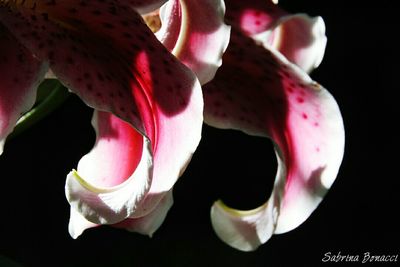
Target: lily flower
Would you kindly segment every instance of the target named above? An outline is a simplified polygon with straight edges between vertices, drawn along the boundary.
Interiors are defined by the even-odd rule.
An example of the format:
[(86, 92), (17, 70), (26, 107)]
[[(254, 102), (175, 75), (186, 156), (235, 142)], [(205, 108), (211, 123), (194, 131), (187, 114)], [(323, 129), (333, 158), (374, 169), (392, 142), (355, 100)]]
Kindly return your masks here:
[(325, 35), (325, 25), (322, 17), (311, 17), (306, 14), (291, 14), (282, 9), (272, 1), (268, 0), (262, 1), (259, 0), (244, 4), (239, 1), (232, 0), (228, 0), (227, 4), (229, 8), (226, 17), (226, 21), (241, 30), (244, 34), (261, 43), (265, 46), (270, 47), (284, 55), (289, 61), (296, 64), (308, 73), (317, 67), (322, 61), (326, 47), (327, 39)]
[(254, 250), (269, 239), (272, 235), (288, 232), (304, 222), (316, 208), (336, 178), (344, 152), (344, 126), (338, 105), (332, 95), (319, 84), (311, 79), (306, 72), (318, 66), (322, 58), (326, 42), (323, 20), (319, 18), (309, 18), (305, 15), (289, 15), (271, 1), (259, 0), (250, 1), (226, 0), (226, 22), (232, 26), (230, 43), (223, 57), (223, 64), (212, 81), (203, 87), (205, 103), (204, 117), (206, 124), (223, 129), (237, 129), (247, 134), (269, 138), (273, 141), (278, 163), (278, 168), (272, 193), (265, 204), (252, 210), (242, 211), (227, 206), (221, 201), (215, 202), (211, 210), (211, 219), (214, 230), (221, 239), (231, 246), (243, 251)]
[[(102, 1), (61, 0), (31, 1), (0, 0), (0, 46), (1, 50), (0, 67), (3, 74), (0, 79), (0, 146), (11, 131), (21, 114), (29, 110), (34, 103), (37, 87), (49, 69), (69, 90), (75, 93), (88, 105), (95, 109), (92, 123), (97, 136), (94, 148), (80, 160), (77, 170), (68, 174), (66, 184), (66, 195), (71, 207), (69, 230), (72, 237), (76, 238), (87, 228), (102, 224), (107, 224), (150, 235), (159, 227), (172, 203), (172, 187), (187, 165), (200, 140), (203, 117), (203, 100), (200, 83), (194, 73), (177, 59), (156, 37), (143, 21), (141, 15), (160, 7), (165, 1), (116, 0)], [(185, 56), (186, 64), (191, 65), (204, 80), (210, 80), (221, 63), (221, 57), (229, 39), (229, 28), (223, 24), (223, 4), (219, 1), (205, 1), (204, 8), (195, 1), (183, 0), (174, 2), (175, 7), (180, 7), (181, 21), (164, 30), (164, 40), (172, 40), (169, 36), (175, 36), (174, 52)], [(216, 17), (201, 25), (193, 16), (193, 5), (200, 9), (195, 12), (212, 12)], [(71, 125), (71, 131), (78, 130)]]

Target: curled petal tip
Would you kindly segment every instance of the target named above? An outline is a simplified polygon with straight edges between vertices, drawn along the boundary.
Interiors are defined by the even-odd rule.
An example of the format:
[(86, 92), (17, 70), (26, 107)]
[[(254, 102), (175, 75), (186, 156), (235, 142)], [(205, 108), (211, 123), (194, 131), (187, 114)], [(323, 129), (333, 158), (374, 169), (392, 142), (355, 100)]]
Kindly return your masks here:
[(277, 21), (275, 27), (269, 30), (266, 38), (261, 33), (261, 38), (254, 37), (264, 42), (264, 44), (277, 50), (285, 56), (288, 60), (297, 65), (305, 71), (309, 73), (320, 65), (324, 56), (327, 42), (327, 38), (325, 34), (325, 24), (322, 17), (311, 17), (305, 14), (285, 15)]
[(73, 170), (68, 174), (65, 188), (67, 199), (73, 208), (88, 220), (94, 223), (101, 224), (110, 224), (119, 222), (128, 217), (135, 212), (139, 204), (144, 197), (150, 186), (152, 175), (152, 150), (150, 142), (133, 129), (130, 125), (108, 113), (100, 112), (96, 112), (93, 121), (94, 127), (96, 128), (97, 138), (95, 145), (91, 152), (82, 158), (78, 165), (78, 171)]
[(231, 208), (227, 206), (221, 201), (216, 201), (211, 209), (211, 221), (215, 232), (225, 243), (241, 251), (253, 251), (266, 242), (272, 235), (274, 231), (277, 219), (277, 208), (274, 206), (272, 201), (265, 204), (253, 210), (244, 211)]
[(70, 217), (68, 227), (68, 231), (70, 235), (73, 239), (77, 239), (86, 229), (92, 228), (98, 226), (98, 225), (88, 221), (79, 213), (72, 208), (70, 210)]
[[(274, 233), (283, 233), (294, 229), (306, 220), (317, 207), (336, 178), (344, 154), (344, 128), (340, 110), (333, 96), (325, 89), (310, 78), (304, 70), (288, 61), (286, 57), (272, 47), (262, 46), (246, 34), (234, 29), (231, 39), (231, 44), (224, 56), (224, 63), (213, 80), (204, 87), (205, 101), (205, 119), (208, 124), (220, 128), (231, 128), (240, 130), (248, 134), (269, 137), (274, 141), (278, 159), (278, 171), (272, 196), (267, 203), (267, 207), (251, 215), (234, 212), (218, 203), (214, 205), (211, 214), (214, 229), (220, 238), (232, 246), (242, 250), (251, 250), (261, 244)], [(266, 229), (264, 234), (260, 234), (262, 229)], [(276, 207), (276, 211), (271, 207)]]
[(160, 14), (161, 16), (162, 26), (157, 36), (160, 40), (172, 53), (195, 73), (201, 84), (205, 84), (213, 78), (217, 70), (222, 65), (222, 56), (228, 46), (230, 34), (230, 27), (224, 23), (225, 5), (222, 0), (207, 0), (203, 1), (170, 1), (162, 7)]

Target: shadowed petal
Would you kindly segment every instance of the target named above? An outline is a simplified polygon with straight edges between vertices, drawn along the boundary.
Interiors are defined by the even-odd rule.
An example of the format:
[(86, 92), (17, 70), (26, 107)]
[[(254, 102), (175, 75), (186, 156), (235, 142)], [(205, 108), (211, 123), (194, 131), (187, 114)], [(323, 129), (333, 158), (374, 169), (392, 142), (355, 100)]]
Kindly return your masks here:
[(164, 220), (169, 210), (173, 204), (173, 197), (172, 190), (168, 191), (161, 200), (160, 200), (158, 204), (151, 212), (144, 216), (135, 218), (129, 218), (113, 226), (123, 228), (129, 231), (133, 232), (137, 232), (152, 237), (155, 231), (160, 227)]
[(213, 78), (217, 69), (222, 63), (222, 55), (226, 49), (229, 41), (230, 27), (224, 23), (225, 6), (223, 0), (205, 0), (201, 1), (179, 0), (173, 0), (166, 3), (161, 9), (160, 13), (162, 25), (160, 30), (156, 34), (159, 39), (178, 59), (195, 72), (202, 85)]
[[(130, 9), (115, 2), (99, 1), (86, 1), (83, 5), (77, 0), (58, 1), (53, 5), (48, 5), (44, 3), (36, 3), (34, 9), (26, 3), (22, 6), (0, 7), (0, 20), (11, 30), (18, 40), (31, 50), (38, 58), (49, 61), (52, 70), (56, 77), (72, 91), (78, 94), (88, 105), (100, 110), (112, 112), (131, 124), (142, 133), (154, 141), (154, 121), (152, 109), (155, 101), (161, 110), (171, 116), (179, 113), (187, 108), (184, 103), (190, 98), (193, 90), (198, 86), (197, 81), (193, 74), (163, 47), (143, 21), (139, 14)], [(167, 84), (176, 89), (175, 102), (183, 103), (179, 105), (170, 105), (169, 101), (161, 97), (166, 91)]]
[(17, 121), (20, 117), (34, 105), (36, 97), (37, 87), (43, 79), (47, 69), (47, 64), (38, 60), (24, 47), (0, 24), (0, 49), (1, 53), (0, 60), (0, 145), (0, 154), (2, 153), (5, 140), (10, 133), (12, 132)]
[[(232, 234), (240, 236), (250, 233), (255, 234), (250, 239), (259, 239), (265, 242), (266, 238), (260, 239), (259, 235), (264, 226), (271, 228), (276, 222), (275, 234), (292, 230), (304, 221), (318, 205), (336, 177), (343, 156), (344, 146), (344, 132), (342, 118), (338, 107), (333, 97), (321, 86), (312, 80), (300, 68), (290, 63), (280, 54), (273, 50), (267, 50), (239, 32), (233, 32), (230, 45), (224, 57), (224, 65), (218, 72), (214, 80), (204, 87), (205, 107), (205, 122), (215, 127), (239, 129), (248, 134), (269, 137), (274, 141), (279, 165), (273, 192), (269, 201), (257, 211), (257, 216), (270, 216), (263, 219), (256, 219), (257, 228), (253, 224), (247, 224), (249, 228), (254, 228), (258, 230), (244, 233), (242, 227)], [(277, 222), (271, 219), (271, 213), (264, 210), (271, 205), (275, 205), (279, 216)], [(248, 246), (258, 242), (249, 242), (242, 247), (235, 246), (243, 250), (256, 249)], [(236, 240), (242, 237), (225, 237), (225, 241)], [(214, 226), (220, 236), (227, 235), (219, 230), (222, 229)], [(212, 218), (214, 223), (223, 220)], [(234, 221), (241, 217), (227, 219)], [(261, 223), (269, 220), (269, 224)], [(222, 207), (213, 207), (220, 210)]]
[[(128, 218), (116, 224), (111, 225), (111, 226), (125, 229), (132, 232), (137, 232), (143, 234), (149, 235), (151, 237), (158, 228), (160, 227), (173, 203), (172, 190), (164, 196), (156, 207), (150, 213), (145, 216), (136, 218)], [(95, 227), (100, 226), (99, 224), (95, 224), (87, 220), (79, 213), (72, 208), (71, 207), (70, 215), (69, 228), (69, 232), (71, 236), (75, 239), (78, 237), (87, 229)]]
[[(143, 153), (138, 167), (123, 171), (128, 177), (118, 172), (118, 162), (110, 164), (104, 181), (97, 177), (102, 173), (96, 173), (92, 169), (83, 167), (91, 164), (79, 164), (77, 172), (71, 172), (67, 177), (66, 193), (71, 205), (87, 219), (95, 223), (114, 223), (133, 215), (142, 216), (152, 211), (158, 203), (171, 188), (188, 163), (199, 142), (203, 116), (203, 103), (200, 85), (195, 75), (164, 48), (144, 22), (140, 15), (132, 9), (113, 1), (97, 1), (61, 0), (47, 4), (43, 2), (12, 2), (0, 5), (0, 19), (15, 35), (19, 41), (25, 45), (39, 58), (48, 61), (55, 76), (72, 91), (76, 93), (89, 105), (98, 110), (114, 113), (115, 117), (110, 120), (117, 125), (118, 135), (107, 136), (114, 141), (106, 144), (106, 150), (115, 151), (109, 145), (118, 147), (128, 141), (119, 138), (128, 126), (120, 126), (121, 122), (117, 122), (117, 117), (128, 123), (144, 136), (141, 145), (132, 145), (132, 150), (138, 149)], [(146, 205), (139, 205), (147, 189), (149, 181), (146, 167), (151, 157), (153, 162), (152, 183), (150, 191), (151, 197), (146, 195)], [(107, 127), (113, 130), (113, 125), (103, 126), (99, 122), (98, 129), (102, 129), (99, 141), (106, 140)], [(97, 151), (103, 150), (96, 147), (89, 161), (99, 162), (105, 158), (97, 156)], [(135, 153), (124, 148), (120, 150), (120, 154)], [(121, 155), (122, 158), (130, 159), (129, 155)], [(80, 175), (81, 170), (88, 177)]]

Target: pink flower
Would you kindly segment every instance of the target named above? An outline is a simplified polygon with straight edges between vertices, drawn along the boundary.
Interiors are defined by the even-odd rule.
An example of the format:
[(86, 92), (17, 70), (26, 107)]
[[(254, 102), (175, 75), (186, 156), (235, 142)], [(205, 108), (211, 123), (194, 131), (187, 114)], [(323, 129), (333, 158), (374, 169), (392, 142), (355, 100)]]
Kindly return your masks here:
[(274, 142), (278, 164), (278, 168), (273, 191), (268, 201), (260, 207), (247, 211), (238, 210), (228, 207), (220, 201), (215, 202), (211, 210), (211, 218), (214, 229), (219, 237), (230, 246), (246, 251), (253, 250), (268, 240), (272, 235), (290, 231), (306, 220), (318, 205), (336, 178), (344, 152), (344, 130), (342, 118), (337, 104), (331, 94), (319, 84), (313, 81), (307, 74), (321, 62), (326, 44), (325, 29), (322, 18), (310, 18), (305, 15), (291, 15), (281, 9), (271, 1), (256, 0), (252, 1), (227, 0), (226, 22), (232, 26), (232, 33), (228, 48), (223, 58), (223, 64), (212, 81), (203, 87), (205, 103), (205, 123), (219, 128), (240, 130), (247, 134), (270, 138)]
[[(151, 235), (160, 225), (172, 203), (172, 187), (187, 165), (200, 140), (203, 117), (203, 101), (200, 83), (193, 72), (168, 51), (184, 56), (186, 65), (190, 65), (203, 82), (211, 79), (221, 62), (221, 57), (229, 39), (229, 28), (223, 24), (223, 9), (220, 1), (205, 1), (202, 5), (190, 0), (172, 1), (175, 9), (179, 8), (181, 21), (163, 28), (162, 44), (143, 21), (140, 13), (146, 13), (160, 7), (165, 1), (108, 0), (104, 1), (61, 0), (51, 1), (11, 1), (1, 0), (0, 5), (0, 45), (2, 53), (0, 60), (1, 75), (0, 80), (0, 140), (1, 146), (21, 115), (32, 107), (35, 100), (36, 90), (48, 69), (70, 90), (80, 96), (85, 103), (95, 109), (92, 123), (97, 135), (95, 147), (80, 160), (77, 170), (68, 174), (66, 184), (66, 196), (71, 206), (70, 233), (75, 239), (86, 228), (102, 224), (108, 224)], [(192, 16), (195, 8), (197, 16), (215, 16), (206, 24)], [(71, 124), (71, 131), (80, 131)]]
[[(173, 202), (172, 193), (173, 185), (186, 167), (200, 140), (204, 104), (204, 121), (211, 126), (241, 130), (246, 134), (270, 138), (274, 142), (278, 163), (278, 170), (272, 194), (264, 205), (249, 211), (234, 210), (217, 200), (211, 210), (211, 222), (218, 236), (231, 246), (244, 251), (253, 250), (268, 240), (272, 235), (292, 230), (306, 220), (318, 205), (336, 178), (344, 152), (344, 128), (339, 108), (331, 94), (307, 75), (322, 62), (326, 44), (325, 26), (321, 17), (311, 18), (303, 14), (291, 15), (269, 0), (226, 0), (226, 18), (223, 0), (185, 0), (155, 1), (124, 0), (92, 1), (67, 0), (49, 1), (0, 1), (0, 45), (6, 56), (0, 59), (0, 67), (7, 75), (0, 78), (2, 96), (0, 101), (0, 142), (4, 142), (20, 115), (33, 105), (36, 89), (49, 67), (61, 82), (95, 109), (92, 123), (97, 135), (95, 147), (80, 160), (77, 170), (67, 174), (66, 195), (71, 207), (69, 230), (74, 239), (88, 228), (103, 224), (107, 224), (150, 235), (160, 226)], [(145, 15), (155, 34), (143, 23), (141, 15)]]

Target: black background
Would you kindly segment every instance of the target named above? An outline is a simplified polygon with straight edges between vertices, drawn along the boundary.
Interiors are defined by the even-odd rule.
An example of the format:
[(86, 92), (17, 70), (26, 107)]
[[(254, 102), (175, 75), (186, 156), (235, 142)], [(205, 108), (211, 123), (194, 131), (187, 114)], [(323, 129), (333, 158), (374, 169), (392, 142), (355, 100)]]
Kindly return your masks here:
[[(341, 5), (341, 1), (280, 1), (287, 10), (323, 16), (327, 27), (328, 47), (322, 64), (311, 76), (329, 89), (340, 105), (346, 128), (346, 147), (344, 160), (338, 178), (320, 206), (306, 222), (292, 232), (275, 236), (256, 251), (248, 253), (237, 251), (224, 244), (215, 236), (209, 221), (209, 208), (215, 200), (222, 198), (227, 204), (240, 208), (252, 208), (266, 200), (271, 189), (276, 168), (271, 144), (267, 139), (249, 137), (236, 132), (218, 130), (205, 126), (202, 141), (186, 172), (176, 184), (174, 194), (175, 203), (161, 228), (151, 238), (108, 227), (87, 230), (78, 240), (70, 239), (67, 230), (69, 207), (64, 195), (64, 185), (66, 174), (75, 167), (81, 156), (88, 152), (94, 143), (94, 134), (90, 125), (91, 111), (76, 97), (71, 97), (62, 107), (32, 128), (6, 144), (4, 153), (0, 158), (0, 254), (25, 266), (97, 266), (326, 266), (321, 261), (325, 252), (358, 255), (368, 252), (375, 255), (400, 254), (398, 207), (399, 202), (398, 148), (398, 131), (396, 127), (399, 123), (397, 97), (399, 86), (397, 79), (398, 39), (398, 15), (394, 6), (385, 6), (384, 2), (376, 1), (372, 4), (348, 2), (353, 6)], [(356, 265), (342, 262), (333, 265)]]

